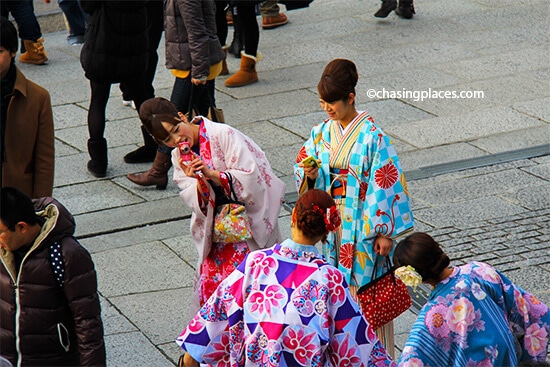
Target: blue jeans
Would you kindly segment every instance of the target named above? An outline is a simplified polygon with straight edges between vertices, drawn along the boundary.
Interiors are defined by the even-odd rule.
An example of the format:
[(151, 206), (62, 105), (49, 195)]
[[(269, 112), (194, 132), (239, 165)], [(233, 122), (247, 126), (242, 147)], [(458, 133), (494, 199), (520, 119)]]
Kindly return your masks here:
[(82, 9), (78, 0), (58, 0), (58, 4), (68, 21), (70, 29), (69, 37), (79, 36), (83, 36), (85, 33), (85, 28), (87, 19), (87, 15)]
[[(19, 0), (15, 1), (0, 1), (0, 15), (6, 18), (11, 14), (16, 23), (18, 28), (19, 36), (22, 40), (30, 40), (34, 42), (38, 40), (42, 35), (40, 26), (34, 13), (34, 9), (32, 0)], [(25, 52), (23, 46), (21, 52)]]
[[(192, 85), (191, 80), (191, 76), (184, 79), (180, 78), (176, 78), (170, 99), (172, 103), (176, 106), (177, 110), (185, 114), (188, 112), (191, 95), (191, 91), (193, 90), (194, 96), (193, 94), (194, 105), (199, 114), (205, 116), (208, 114), (208, 110), (211, 104), (215, 107), (215, 79), (207, 81), (205, 86), (201, 85), (197, 86)], [(170, 154), (172, 149), (164, 145), (160, 145), (158, 150), (165, 154)]]

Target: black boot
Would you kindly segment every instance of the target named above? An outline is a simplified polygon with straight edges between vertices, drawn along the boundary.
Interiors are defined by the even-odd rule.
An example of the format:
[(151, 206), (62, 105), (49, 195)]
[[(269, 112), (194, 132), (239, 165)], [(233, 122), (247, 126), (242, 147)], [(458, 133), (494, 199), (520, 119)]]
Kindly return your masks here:
[(412, 0), (400, 0), (399, 3), (398, 7), (395, 11), (396, 14), (401, 17), (407, 19), (411, 19), (415, 13), (413, 2)]
[(142, 124), (141, 129), (145, 145), (129, 153), (124, 156), (124, 161), (127, 163), (144, 163), (153, 162), (155, 157), (158, 146), (154, 140)]
[(237, 58), (241, 58), (241, 52), (244, 48), (244, 33), (242, 30), (242, 25), (238, 15), (234, 13), (233, 16), (233, 26), (234, 30), (233, 35), (233, 39), (230, 45), (226, 51), (232, 54)]
[(106, 176), (106, 172), (108, 163), (107, 140), (103, 138), (97, 140), (89, 139), (87, 142), (88, 151), (91, 158), (87, 165), (88, 171), (94, 176), (100, 178)]
[(382, 0), (382, 4), (380, 9), (374, 14), (375, 17), (382, 18), (386, 18), (391, 12), (397, 8), (397, 0)]

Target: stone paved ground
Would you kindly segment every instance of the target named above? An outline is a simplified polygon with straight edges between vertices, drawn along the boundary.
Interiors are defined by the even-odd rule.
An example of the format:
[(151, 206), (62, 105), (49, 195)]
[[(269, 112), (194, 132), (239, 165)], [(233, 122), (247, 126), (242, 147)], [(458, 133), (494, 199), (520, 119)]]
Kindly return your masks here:
[[(549, 5), (546, 0), (465, 0), (452, 2), (437, 0), (416, 0), (417, 16), (409, 22), (392, 15), (381, 21), (372, 16), (380, 4), (377, 0), (315, 0), (310, 8), (289, 12), (289, 25), (261, 33), (260, 48), (265, 58), (258, 66), (260, 83), (232, 90), (223, 86), (224, 77), (217, 81), (217, 100), (229, 123), (253, 138), (265, 151), (276, 173), (286, 182), (289, 199), (293, 193), (291, 162), (313, 125), (326, 117), (318, 105), (316, 86), (323, 67), (335, 56), (353, 59), (359, 68), (358, 108), (368, 110), (394, 141), (407, 176), (418, 230), (431, 232), (444, 246), (456, 264), (472, 260), (487, 261), (502, 270), (512, 280), (550, 304), (550, 249), (548, 232), (550, 215), (550, 122)], [(108, 109), (109, 170), (106, 179), (94, 179), (86, 170), (87, 109), (89, 104), (89, 86), (78, 61), (80, 47), (67, 47), (65, 31), (44, 34), (50, 63), (44, 66), (19, 65), (27, 77), (50, 90), (56, 127), (56, 170), (54, 195), (75, 214), (78, 236), (90, 251), (97, 268), (108, 355), (109, 366), (173, 367), (180, 352), (173, 341), (190, 318), (188, 307), (196, 256), (188, 235), (190, 211), (178, 199), (178, 189), (172, 182), (164, 192), (135, 186), (124, 177), (128, 173), (148, 169), (148, 165), (125, 165), (121, 157), (141, 143), (136, 112), (121, 105), (120, 93), (114, 85)], [(366, 95), (370, 89), (484, 91), (484, 99), (457, 99), (371, 98)], [(164, 48), (161, 44), (155, 86), (159, 96), (169, 97), (174, 78), (164, 67)], [(410, 310), (396, 320), (396, 348), (399, 353), (415, 316)], [(482, 166), (478, 160), (517, 151), (525, 152), (538, 147), (541, 153)], [(281, 210), (280, 226), (288, 237), (291, 220), (287, 211)], [(35, 0), (38, 9), (52, 10), (57, 4), (41, 5), (42, 0)], [(238, 68), (238, 60), (231, 57), (227, 60), (232, 73)]]

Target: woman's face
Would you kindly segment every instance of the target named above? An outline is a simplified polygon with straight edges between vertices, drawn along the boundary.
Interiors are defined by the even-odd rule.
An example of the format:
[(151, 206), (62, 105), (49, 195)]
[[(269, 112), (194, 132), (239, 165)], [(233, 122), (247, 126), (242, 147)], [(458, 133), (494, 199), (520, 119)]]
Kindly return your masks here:
[(195, 135), (191, 124), (186, 122), (182, 121), (175, 125), (169, 122), (164, 122), (163, 120), (162, 125), (167, 132), (169, 137), (162, 141), (165, 145), (172, 148), (177, 147), (180, 142), (188, 142), (190, 146), (194, 146), (194, 145), (199, 142), (195, 142)]
[(330, 103), (320, 99), (320, 105), (323, 110), (327, 113), (328, 117), (332, 120), (339, 121), (346, 120), (349, 116), (349, 115), (353, 114), (355, 109), (353, 107), (354, 95), (350, 93), (347, 101), (340, 100)]

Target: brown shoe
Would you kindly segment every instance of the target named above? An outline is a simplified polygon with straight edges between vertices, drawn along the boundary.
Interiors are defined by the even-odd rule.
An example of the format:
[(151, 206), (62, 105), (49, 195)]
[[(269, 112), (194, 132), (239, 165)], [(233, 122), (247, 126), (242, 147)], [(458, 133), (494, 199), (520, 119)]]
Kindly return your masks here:
[(277, 16), (265, 17), (262, 18), (262, 28), (265, 29), (271, 29), (282, 26), (288, 23), (288, 19), (286, 15), (284, 14), (278, 14)]
[(34, 42), (31, 40), (23, 40), (26, 49), (25, 53), (21, 54), (19, 61), (23, 63), (27, 63), (39, 65), (45, 64), (48, 60), (46, 53), (44, 49), (44, 40), (45, 39), (41, 38)]

